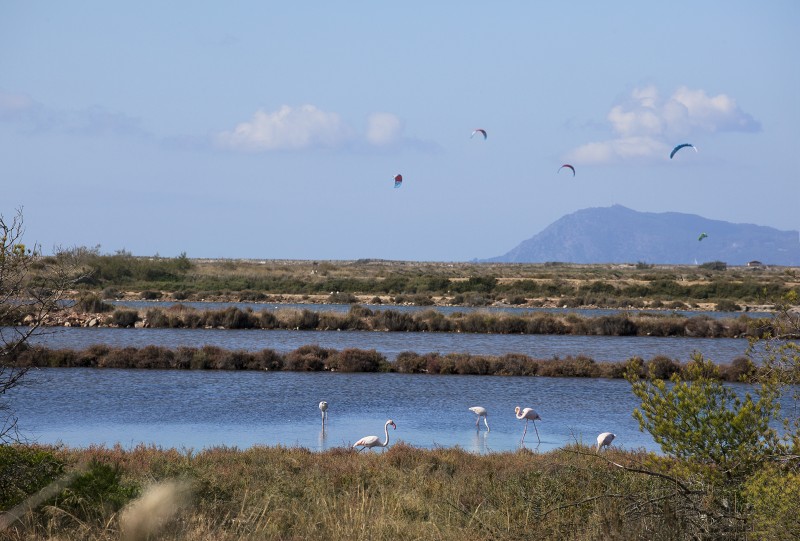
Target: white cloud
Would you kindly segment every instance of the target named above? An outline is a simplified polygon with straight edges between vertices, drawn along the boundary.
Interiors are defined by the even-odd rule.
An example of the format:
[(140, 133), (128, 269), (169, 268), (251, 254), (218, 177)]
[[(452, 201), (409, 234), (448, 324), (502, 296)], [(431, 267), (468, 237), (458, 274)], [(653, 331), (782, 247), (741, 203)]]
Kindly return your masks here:
[(238, 124), (233, 131), (222, 132), (217, 137), (218, 144), (228, 149), (251, 151), (294, 150), (312, 147), (337, 147), (347, 142), (352, 136), (352, 130), (343, 122), (338, 114), (323, 111), (312, 105), (304, 105), (294, 108), (284, 104), (278, 111), (269, 113), (259, 109), (250, 121)]
[(378, 146), (385, 146), (390, 145), (399, 141), (401, 137), (403, 129), (402, 122), (396, 115), (389, 113), (372, 113), (367, 120), (367, 125), (366, 138), (368, 143)]
[(578, 163), (609, 163), (629, 159), (642, 159), (663, 158), (666, 149), (671, 148), (676, 139), (710, 133), (729, 131), (755, 132), (760, 130), (760, 124), (750, 115), (741, 110), (734, 99), (724, 94), (709, 96), (701, 89), (694, 90), (681, 86), (667, 100), (662, 100), (656, 87), (651, 85), (633, 90), (628, 100), (613, 107), (606, 117), (616, 138), (604, 141), (590, 143), (577, 148), (568, 153), (567, 158)]

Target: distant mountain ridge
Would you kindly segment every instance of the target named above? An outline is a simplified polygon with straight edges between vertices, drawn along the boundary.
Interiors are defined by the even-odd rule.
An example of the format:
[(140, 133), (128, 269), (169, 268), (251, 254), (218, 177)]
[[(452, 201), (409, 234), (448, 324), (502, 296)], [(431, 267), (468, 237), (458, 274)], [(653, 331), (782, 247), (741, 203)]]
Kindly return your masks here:
[[(482, 261), (491, 262), (515, 262), (628, 263), (693, 264), (697, 262), (722, 261), (730, 265), (743, 265), (755, 260), (770, 265), (800, 266), (800, 231), (783, 231), (770, 227), (713, 220), (696, 215), (673, 212), (656, 213), (640, 212), (616, 204), (610, 207), (587, 208), (562, 217), (534, 236), (522, 242), (506, 254)], [(708, 236), (698, 241), (702, 232)]]

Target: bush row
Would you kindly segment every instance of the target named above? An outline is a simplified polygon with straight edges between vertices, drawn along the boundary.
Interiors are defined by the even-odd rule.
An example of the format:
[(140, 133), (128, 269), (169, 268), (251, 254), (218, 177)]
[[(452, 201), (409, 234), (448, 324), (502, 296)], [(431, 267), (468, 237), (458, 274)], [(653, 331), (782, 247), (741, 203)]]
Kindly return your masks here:
[(520, 314), (482, 311), (470, 312), (457, 312), (447, 315), (435, 310), (404, 312), (393, 310), (375, 310), (354, 304), (347, 313), (291, 309), (254, 311), (232, 307), (221, 310), (198, 310), (178, 304), (166, 309), (152, 308), (141, 314), (133, 310), (119, 309), (112, 314), (111, 323), (122, 327), (131, 326), (141, 319), (147, 327), (159, 328), (287, 329), (292, 330), (364, 330), (406, 332), (456, 332), (510, 334), (541, 334), (631, 336), (727, 337), (747, 336), (768, 323), (744, 315), (734, 318), (719, 319), (703, 315), (690, 317), (674, 314), (620, 314), (595, 317), (586, 317), (575, 314), (558, 314), (535, 312)]
[[(240, 350), (227, 350), (216, 346), (167, 348), (156, 346), (116, 348), (104, 345), (95, 345), (83, 350), (53, 349), (38, 347), (25, 347), (15, 352), (9, 361), (14, 365), (28, 367), (62, 367), (215, 370), (320, 371), (357, 372), (391, 372), (411, 374), (523, 376), (610, 378), (624, 378), (626, 370), (633, 370), (641, 377), (667, 379), (674, 374), (683, 374), (691, 361), (683, 363), (665, 356), (656, 356), (647, 361), (638, 357), (616, 362), (597, 362), (585, 355), (571, 356), (564, 358), (538, 359), (522, 354), (507, 354), (500, 356), (476, 355), (464, 353), (451, 354), (403, 352), (392, 362), (376, 350), (346, 349), (341, 351), (308, 344), (284, 354), (268, 348), (254, 352)], [(728, 365), (719, 365), (715, 377), (727, 381), (744, 381), (756, 374), (757, 368), (747, 357), (740, 357)]]

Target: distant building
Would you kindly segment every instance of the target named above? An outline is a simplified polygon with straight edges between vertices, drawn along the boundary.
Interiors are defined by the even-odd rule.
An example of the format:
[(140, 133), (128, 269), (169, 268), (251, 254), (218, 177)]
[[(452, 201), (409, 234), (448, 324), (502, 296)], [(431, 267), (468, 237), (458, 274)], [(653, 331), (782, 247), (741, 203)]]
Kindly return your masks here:
[(757, 260), (752, 260), (747, 263), (747, 267), (754, 268), (764, 268), (764, 264), (761, 262)]

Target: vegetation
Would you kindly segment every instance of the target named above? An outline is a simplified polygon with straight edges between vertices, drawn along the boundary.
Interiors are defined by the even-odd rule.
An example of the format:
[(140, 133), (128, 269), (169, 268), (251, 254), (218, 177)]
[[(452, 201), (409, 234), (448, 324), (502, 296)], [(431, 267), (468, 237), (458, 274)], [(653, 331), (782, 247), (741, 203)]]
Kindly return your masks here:
[[(238, 540), (245, 539), (533, 539), (768, 539), (757, 534), (776, 520), (775, 514), (758, 512), (768, 502), (755, 491), (746, 498), (722, 502), (712, 490), (702, 491), (677, 483), (670, 470), (678, 461), (666, 458), (658, 475), (643, 473), (648, 454), (611, 448), (599, 455), (579, 443), (543, 455), (525, 450), (479, 456), (457, 449), (421, 450), (399, 442), (382, 453), (360, 453), (342, 447), (315, 454), (303, 448), (255, 447), (244, 450), (221, 447), (202, 450), (165, 450), (142, 446), (132, 449), (95, 447), (81, 450), (47, 447), (6, 447), (4, 465), (24, 463), (28, 454), (39, 453), (55, 466), (29, 483), (38, 488), (57, 479), (60, 471), (79, 470), (78, 481), (12, 522), (3, 533), (10, 541), (38, 539), (116, 539), (134, 529), (128, 510), (141, 506), (142, 497), (152, 486), (187, 486), (191, 496), (178, 502), (163, 498), (160, 502), (172, 504), (168, 521), (165, 517), (158, 539)], [(784, 485), (781, 476), (763, 489)], [(29, 489), (10, 497), (16, 504)], [(791, 505), (792, 500), (782, 499), (783, 505)]]
[(80, 284), (81, 290), (102, 294), (103, 298), (168, 298), (178, 300), (224, 299), (246, 301), (281, 302), (305, 297), (316, 302), (364, 303), (377, 297), (382, 303), (447, 304), (482, 305), (500, 303), (535, 306), (546, 305), (628, 307), (646, 307), (656, 302), (665, 303), (678, 302), (685, 305), (726, 301), (742, 305), (760, 305), (800, 287), (796, 269), (730, 267), (719, 261), (696, 266), (675, 266), (643, 264), (619, 265), (575, 265), (563, 263), (527, 264), (454, 263), (411, 262), (376, 260), (338, 261), (237, 260), (194, 260), (183, 254), (176, 258), (137, 257), (123, 250), (111, 255), (100, 255), (99, 248), (74, 250), (87, 274)]
[[(257, 311), (232, 307), (217, 310), (199, 309), (176, 303), (168, 308), (155, 307), (141, 310), (118, 308), (110, 314), (83, 315), (83, 321), (75, 320), (76, 324), (86, 325), (91, 320), (102, 326), (130, 327), (136, 325), (151, 328), (193, 328), (316, 330), (361, 330), (407, 332), (442, 332), (516, 334), (543, 334), (629, 336), (664, 336), (717, 338), (722, 337), (742, 337), (755, 335), (768, 326), (768, 321), (742, 315), (736, 318), (714, 318), (704, 315), (690, 317), (674, 313), (622, 313), (595, 317), (566, 313), (530, 312), (517, 314), (503, 311), (474, 311), (445, 314), (433, 309), (423, 311), (407, 312), (390, 309), (373, 309), (351, 304), (349, 312), (319, 312), (307, 309), (288, 308), (275, 310), (267, 309)], [(62, 319), (44, 319), (46, 325), (63, 325)]]
[[(751, 531), (754, 539), (793, 539), (800, 536), (800, 520), (797, 515), (796, 506), (800, 476), (800, 418), (797, 414), (800, 383), (800, 314), (789, 309), (797, 300), (793, 292), (779, 302), (780, 310), (774, 319), (752, 339), (748, 362), (752, 368), (743, 371), (741, 379), (755, 382), (755, 397), (749, 393), (742, 395), (719, 382), (718, 368), (697, 354), (680, 373), (671, 373), (668, 384), (662, 379), (641, 380), (639, 371), (629, 370), (626, 375), (636, 396), (641, 399), (641, 408), (634, 411), (641, 429), (648, 431), (660, 446), (664, 456), (651, 456), (644, 462), (648, 475), (669, 475), (686, 495), (701, 494), (713, 511), (703, 517), (714, 537), (731, 538), (743, 528)], [(787, 393), (795, 405), (792, 411), (781, 413), (780, 398)]]
[[(20, 367), (76, 367), (197, 370), (257, 370), (379, 372), (434, 374), (565, 377), (586, 377), (623, 378), (628, 370), (643, 378), (654, 379), (667, 374), (686, 379), (694, 379), (693, 362), (684, 363), (658, 354), (647, 362), (639, 357), (613, 362), (597, 362), (585, 355), (537, 359), (518, 353), (495, 356), (464, 353), (432, 353), (420, 354), (410, 351), (401, 352), (393, 362), (377, 351), (351, 348), (340, 351), (315, 345), (306, 345), (284, 354), (271, 349), (256, 351), (228, 350), (213, 346), (168, 348), (156, 346), (116, 348), (104, 345), (95, 345), (79, 351), (66, 349), (49, 349), (41, 347), (25, 347), (16, 352), (9, 362)], [(714, 366), (713, 376), (715, 381), (737, 382), (756, 377), (758, 370), (747, 358), (741, 357), (728, 364)]]

